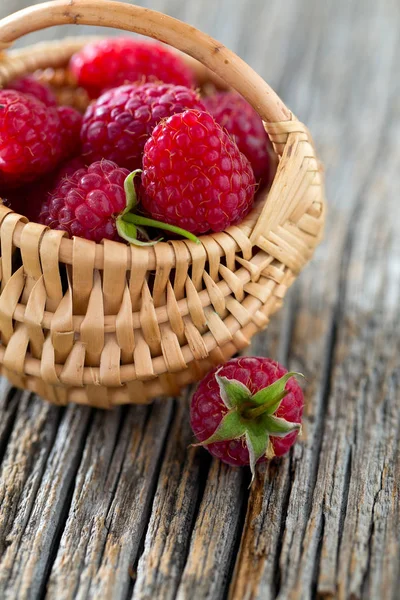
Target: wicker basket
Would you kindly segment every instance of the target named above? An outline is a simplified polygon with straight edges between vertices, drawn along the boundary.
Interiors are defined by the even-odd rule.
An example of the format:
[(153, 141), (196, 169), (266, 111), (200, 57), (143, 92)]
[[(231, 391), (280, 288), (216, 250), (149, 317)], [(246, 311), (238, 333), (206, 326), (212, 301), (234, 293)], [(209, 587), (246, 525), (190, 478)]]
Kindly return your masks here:
[[(164, 41), (189, 55), (200, 80), (215, 78), (240, 92), (260, 114), (280, 162), (271, 187), (244, 222), (221, 233), (202, 236), (200, 245), (187, 241), (162, 242), (150, 248), (140, 248), (109, 241), (99, 244), (79, 238), (67, 239), (61, 231), (50, 230), (0, 205), (1, 278), (0, 319), (1, 342), (0, 353), (1, 372), (17, 387), (29, 389), (57, 404), (76, 402), (105, 408), (126, 403), (145, 403), (159, 395), (176, 395), (183, 386), (198, 379), (214, 365), (223, 362), (248, 345), (252, 336), (267, 326), (270, 317), (281, 305), (286, 291), (310, 257), (321, 238), (325, 209), (321, 170), (308, 129), (296, 119), (264, 81), (246, 64), (224, 46), (190, 26), (157, 12), (124, 3), (93, 0), (59, 0), (26, 9), (0, 21), (0, 49), (5, 50), (15, 40), (30, 32), (58, 24), (104, 25), (140, 33)], [(0, 60), (0, 82), (3, 86), (11, 79), (24, 73), (39, 70), (57, 89), (61, 100), (83, 107), (87, 101), (84, 93), (74, 87), (65, 68), (69, 57), (88, 40), (77, 38), (54, 43), (42, 43), (23, 50), (4, 52)]]

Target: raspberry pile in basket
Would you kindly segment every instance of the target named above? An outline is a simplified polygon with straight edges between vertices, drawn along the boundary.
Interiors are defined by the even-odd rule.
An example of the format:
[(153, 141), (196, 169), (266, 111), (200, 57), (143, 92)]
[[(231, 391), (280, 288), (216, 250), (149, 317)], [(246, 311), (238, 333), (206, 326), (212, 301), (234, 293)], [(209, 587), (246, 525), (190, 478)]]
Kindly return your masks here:
[(197, 241), (196, 235), (223, 230), (242, 221), (251, 210), (258, 187), (267, 183), (270, 166), (270, 145), (260, 117), (242, 97), (233, 92), (220, 92), (204, 98), (196, 87), (195, 74), (179, 55), (162, 44), (131, 38), (114, 38), (94, 42), (85, 46), (71, 58), (70, 69), (78, 85), (85, 88), (92, 100), (83, 116), (71, 107), (57, 106), (53, 92), (30, 75), (10, 83), (7, 89), (0, 91), (0, 197), (15, 210), (49, 227), (64, 230), (70, 236), (79, 236), (98, 242), (108, 239), (139, 244), (155, 244), (163, 236), (173, 235)]

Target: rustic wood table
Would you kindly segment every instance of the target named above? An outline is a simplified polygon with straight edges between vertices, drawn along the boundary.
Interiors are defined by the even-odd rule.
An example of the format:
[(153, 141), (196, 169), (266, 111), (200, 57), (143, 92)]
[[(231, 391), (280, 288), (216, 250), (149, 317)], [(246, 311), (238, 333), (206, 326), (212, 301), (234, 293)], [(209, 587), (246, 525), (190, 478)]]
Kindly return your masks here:
[[(50, 406), (37, 397), (12, 389), (6, 381), (0, 381), (0, 597), (15, 600), (46, 598), (50, 599), (219, 600), (338, 598), (394, 599), (399, 597), (400, 551), (399, 478), (400, 338), (399, 317), (400, 295), (400, 152), (399, 3), (382, 0), (144, 0), (140, 4), (161, 10), (194, 24), (232, 48), (265, 77), (299, 118), (310, 126), (327, 169), (327, 193), (330, 206), (325, 241), (289, 295), (283, 309), (266, 332), (256, 338), (248, 353), (276, 357), (291, 369), (307, 374), (304, 435), (288, 457), (261, 468), (250, 491), (248, 470), (236, 470), (211, 459), (205, 451), (188, 447), (192, 439), (188, 424), (188, 392), (181, 398), (156, 401), (152, 407), (123, 408), (107, 413), (73, 405), (65, 409)], [(51, 29), (25, 38), (22, 43), (94, 31), (69, 27)], [(1, 17), (28, 4), (27, 0), (1, 0)]]

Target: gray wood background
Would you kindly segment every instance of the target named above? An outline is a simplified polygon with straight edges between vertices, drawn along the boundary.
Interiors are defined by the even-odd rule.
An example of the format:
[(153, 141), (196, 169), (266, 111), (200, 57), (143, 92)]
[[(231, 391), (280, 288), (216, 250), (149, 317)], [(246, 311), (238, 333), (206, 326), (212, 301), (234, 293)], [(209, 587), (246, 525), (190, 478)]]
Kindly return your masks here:
[[(250, 353), (272, 356), (307, 376), (305, 425), (302, 438), (287, 458), (260, 469), (254, 486), (248, 491), (249, 474), (212, 461), (203, 450), (189, 448), (187, 397), (106, 413), (81, 407), (57, 408), (0, 383), (0, 598), (19, 599), (206, 600), (249, 600), (329, 598), (350, 599), (394, 599), (399, 597), (400, 553), (399, 479), (400, 338), (399, 317), (400, 283), (400, 151), (399, 2), (387, 0), (151, 0), (138, 2), (193, 23), (235, 50), (269, 81), (299, 118), (310, 126), (327, 170), (327, 191), (330, 207), (325, 241), (289, 296), (283, 309), (266, 332), (255, 340)], [(24, 42), (87, 31), (71, 27), (52, 29), (26, 38)], [(25, 0), (1, 0), (1, 17), (29, 3)]]

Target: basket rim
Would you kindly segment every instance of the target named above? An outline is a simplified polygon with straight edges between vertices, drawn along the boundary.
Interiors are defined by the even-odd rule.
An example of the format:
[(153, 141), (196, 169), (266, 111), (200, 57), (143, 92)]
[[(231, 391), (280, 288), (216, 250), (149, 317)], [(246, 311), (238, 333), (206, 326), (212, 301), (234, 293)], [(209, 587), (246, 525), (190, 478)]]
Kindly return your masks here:
[[(36, 226), (41, 228), (43, 232), (48, 231), (55, 232), (61, 239), (59, 250), (59, 262), (68, 265), (73, 265), (74, 244), (76, 239), (82, 240), (95, 247), (94, 268), (102, 270), (104, 266), (104, 250), (105, 244), (118, 244), (121, 249), (122, 256), (126, 256), (127, 270), (131, 268), (131, 252), (146, 254), (147, 271), (155, 270), (157, 266), (157, 259), (155, 246), (137, 246), (119, 241), (105, 240), (99, 243), (76, 236), (71, 238), (67, 237), (67, 233), (60, 230), (53, 230), (46, 226), (30, 220), (25, 216), (3, 205), (0, 197), (0, 222), (9, 214), (14, 214), (20, 217), (16, 225), (13, 236), (13, 243), (17, 248), (21, 248), (21, 237), (26, 226)], [(259, 198), (255, 203), (251, 211), (240, 224), (231, 226), (227, 229), (220, 232), (211, 232), (198, 236), (200, 244), (187, 239), (180, 238), (176, 240), (161, 241), (157, 243), (157, 247), (160, 252), (173, 248), (176, 242), (184, 243), (188, 250), (188, 264), (192, 265), (193, 257), (201, 248), (207, 255), (207, 242), (211, 239), (217, 243), (221, 257), (225, 255), (224, 248), (218, 243), (218, 239), (221, 234), (227, 234), (232, 242), (232, 250), (237, 253), (242, 251), (234, 235), (230, 235), (235, 229), (239, 229), (251, 243), (249, 239), (250, 233), (258, 218), (262, 207), (266, 199)], [(173, 252), (171, 265), (174, 269), (176, 265), (176, 256)]]

